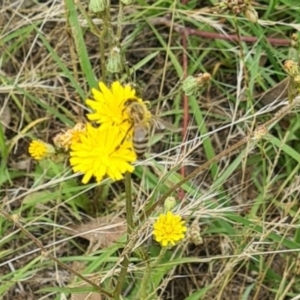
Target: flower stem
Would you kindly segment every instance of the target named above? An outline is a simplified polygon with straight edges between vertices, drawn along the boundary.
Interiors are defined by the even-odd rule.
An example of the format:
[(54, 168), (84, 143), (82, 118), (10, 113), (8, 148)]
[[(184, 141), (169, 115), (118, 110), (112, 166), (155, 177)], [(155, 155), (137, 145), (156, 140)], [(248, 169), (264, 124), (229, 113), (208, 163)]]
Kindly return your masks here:
[(151, 269), (149, 263), (147, 263), (146, 266), (146, 268), (144, 272), (143, 278), (142, 280), (140, 289), (137, 295), (137, 298), (142, 300), (147, 299), (147, 289), (150, 282), (149, 283), (149, 278), (151, 273)]
[(146, 269), (142, 280), (141, 285), (139, 292), (137, 296), (137, 299), (141, 299), (142, 300), (146, 299), (150, 299), (149, 295), (152, 291), (153, 290), (149, 291), (148, 288), (150, 283), (151, 285), (151, 281), (149, 279), (151, 272), (159, 263), (164, 256), (168, 248), (166, 247), (162, 247), (160, 252), (156, 259), (151, 264), (147, 263)]
[(126, 203), (126, 208), (127, 226), (127, 231), (128, 237), (127, 235), (127, 240), (128, 242), (134, 226), (133, 219), (133, 209), (132, 204), (131, 185), (131, 173), (127, 172), (125, 174), (125, 185)]
[[(126, 207), (127, 229), (127, 245), (129, 244), (134, 225), (133, 220), (132, 196), (131, 193), (131, 175), (128, 171), (125, 174), (125, 185), (126, 203)], [(117, 284), (113, 294), (114, 295), (114, 299), (119, 299), (126, 276), (127, 272), (128, 265), (129, 265), (130, 254), (131, 253), (126, 251), (126, 253), (123, 260), (121, 265), (121, 269)]]
[(146, 247), (142, 247), (136, 250), (138, 255), (145, 264), (145, 268), (139, 290), (135, 298), (138, 299), (147, 299), (147, 291), (149, 280), (150, 275), (151, 273), (150, 262), (150, 258), (147, 252)]

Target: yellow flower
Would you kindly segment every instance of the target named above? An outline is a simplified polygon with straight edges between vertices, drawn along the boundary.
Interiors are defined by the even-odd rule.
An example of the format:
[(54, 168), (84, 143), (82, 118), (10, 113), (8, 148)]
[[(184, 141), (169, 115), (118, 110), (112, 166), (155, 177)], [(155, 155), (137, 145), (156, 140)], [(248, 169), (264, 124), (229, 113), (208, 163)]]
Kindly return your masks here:
[(154, 229), (153, 232), (155, 239), (158, 242), (164, 247), (172, 245), (174, 247), (175, 243), (184, 238), (184, 234), (187, 230), (186, 226), (184, 225), (185, 221), (181, 220), (181, 216), (177, 215), (175, 215), (170, 211), (169, 211), (165, 214), (161, 214), (153, 226)]
[(74, 127), (62, 133), (57, 134), (53, 139), (53, 141), (56, 147), (64, 149), (66, 151), (68, 151), (69, 150), (72, 143), (75, 143), (80, 141), (80, 134), (84, 132), (86, 129), (86, 128), (85, 124), (81, 123), (77, 123)]
[(101, 126), (98, 128), (94, 128), (91, 124), (87, 124), (86, 131), (80, 135), (80, 142), (73, 142), (71, 146), (70, 159), (70, 163), (75, 173), (76, 172), (82, 172), (84, 176), (81, 182), (86, 183), (94, 176), (97, 182), (101, 181), (105, 175), (109, 176), (113, 181), (123, 179), (123, 175), (126, 171), (133, 172), (134, 168), (130, 163), (136, 161), (136, 155), (132, 148), (132, 142), (123, 135), (117, 127), (105, 127)]
[(37, 160), (41, 160), (45, 158), (51, 154), (55, 153), (55, 151), (53, 147), (51, 145), (39, 140), (35, 140), (31, 142), (28, 149), (29, 153), (32, 157), (33, 158)]
[(118, 80), (112, 83), (109, 89), (103, 82), (99, 82), (99, 90), (92, 88), (93, 99), (87, 99), (85, 103), (95, 111), (95, 112), (87, 114), (88, 120), (97, 122), (103, 125), (101, 126), (118, 126), (122, 132), (128, 132), (128, 130), (131, 126), (133, 121), (127, 110), (129, 100), (130, 101), (135, 101), (143, 105), (145, 105), (142, 99), (136, 96), (136, 91), (129, 85), (123, 86)]

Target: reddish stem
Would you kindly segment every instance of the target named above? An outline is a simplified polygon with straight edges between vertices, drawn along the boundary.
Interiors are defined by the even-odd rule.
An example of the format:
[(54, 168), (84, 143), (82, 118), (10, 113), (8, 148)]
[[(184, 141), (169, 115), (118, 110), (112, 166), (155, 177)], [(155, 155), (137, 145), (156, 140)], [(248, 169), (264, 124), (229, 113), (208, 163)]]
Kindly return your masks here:
[[(213, 39), (220, 39), (234, 41), (238, 41), (238, 40), (246, 42), (254, 43), (258, 41), (261, 37), (244, 36), (232, 35), (226, 35), (219, 33), (201, 31), (196, 29), (188, 28), (178, 28), (177, 26), (176, 30), (181, 33), (186, 33), (186, 35), (192, 35)], [(291, 41), (287, 39), (273, 38), (266, 38), (266, 39), (270, 44), (275, 45), (289, 46), (291, 43)]]
[[(150, 22), (154, 25), (158, 25), (162, 24), (169, 27), (173, 26), (173, 29), (182, 35), (185, 34), (185, 36), (198, 36), (210, 39), (220, 39), (233, 41), (235, 42), (240, 40), (241, 41), (252, 43), (256, 43), (261, 37), (246, 36), (239, 36), (235, 34), (228, 34), (224, 35), (223, 33), (209, 32), (203, 31), (196, 29), (182, 26), (178, 24), (171, 24), (171, 20), (166, 17), (160, 17), (151, 19), (150, 18)], [(292, 42), (288, 39), (274, 38), (270, 38), (266, 37), (266, 39), (271, 45), (286, 46), (290, 46)]]
[[(182, 139), (183, 143), (186, 139), (187, 135), (187, 131), (189, 120), (189, 111), (188, 98), (184, 93), (183, 98), (183, 118)], [(183, 51), (182, 57), (183, 73), (183, 79), (184, 79), (188, 76), (187, 71), (188, 67), (187, 46), (187, 36), (185, 31), (182, 31), (181, 34), (182, 47)], [(184, 189), (180, 189), (178, 195), (179, 199), (183, 200), (185, 194), (183, 190)], [(185, 166), (181, 166), (180, 172), (183, 179), (184, 178), (186, 174)], [(184, 4), (184, 5), (188, 3), (188, 0), (182, 0), (182, 4)]]

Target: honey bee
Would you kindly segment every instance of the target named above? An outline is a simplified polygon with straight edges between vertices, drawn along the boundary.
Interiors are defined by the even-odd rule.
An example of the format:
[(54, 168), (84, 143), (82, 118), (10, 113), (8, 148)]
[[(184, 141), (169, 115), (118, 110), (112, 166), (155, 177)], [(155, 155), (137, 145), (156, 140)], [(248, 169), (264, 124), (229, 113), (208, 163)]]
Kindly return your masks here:
[(125, 104), (125, 108), (129, 116), (129, 120), (132, 125), (129, 129), (126, 135), (127, 136), (129, 131), (133, 130), (133, 134), (132, 138), (133, 146), (134, 150), (138, 157), (140, 157), (146, 152), (148, 145), (149, 141), (150, 133), (152, 129), (156, 129), (160, 131), (163, 131), (168, 128), (172, 129), (172, 125), (167, 123), (168, 122), (163, 121), (157, 117), (152, 115), (144, 103), (140, 103), (135, 99), (128, 99)]

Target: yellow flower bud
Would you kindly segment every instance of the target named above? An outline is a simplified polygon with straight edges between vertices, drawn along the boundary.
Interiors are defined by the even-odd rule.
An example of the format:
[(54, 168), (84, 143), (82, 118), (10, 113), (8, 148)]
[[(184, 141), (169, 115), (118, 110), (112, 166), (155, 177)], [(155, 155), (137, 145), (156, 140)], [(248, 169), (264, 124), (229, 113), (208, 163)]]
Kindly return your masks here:
[(55, 150), (52, 145), (49, 144), (39, 140), (35, 140), (30, 143), (28, 151), (32, 158), (33, 158), (36, 160), (41, 160), (45, 158), (50, 156), (55, 153)]

